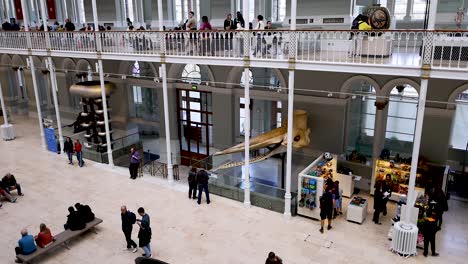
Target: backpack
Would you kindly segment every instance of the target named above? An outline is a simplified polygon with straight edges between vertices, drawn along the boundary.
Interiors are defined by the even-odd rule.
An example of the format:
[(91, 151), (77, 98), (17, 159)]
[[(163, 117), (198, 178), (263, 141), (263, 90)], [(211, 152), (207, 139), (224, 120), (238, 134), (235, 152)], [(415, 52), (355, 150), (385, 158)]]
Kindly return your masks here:
[(129, 216), (130, 222), (132, 225), (136, 223), (136, 216), (133, 212), (129, 212)]
[(351, 30), (358, 30), (359, 28), (360, 17), (359, 16), (355, 18), (352, 23)]

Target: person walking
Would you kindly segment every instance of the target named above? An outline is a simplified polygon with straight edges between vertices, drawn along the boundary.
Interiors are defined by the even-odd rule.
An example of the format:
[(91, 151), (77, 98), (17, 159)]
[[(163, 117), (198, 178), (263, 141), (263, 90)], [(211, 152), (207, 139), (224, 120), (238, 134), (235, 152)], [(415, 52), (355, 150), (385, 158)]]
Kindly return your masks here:
[(210, 204), (210, 202), (208, 186), (209, 177), (207, 172), (203, 169), (202, 169), (197, 172), (198, 193), (198, 199), (197, 203), (200, 204), (201, 204), (202, 194), (204, 190), (206, 195), (207, 204)]
[(191, 199), (196, 199), (197, 197), (197, 169), (194, 167), (192, 167), (189, 173), (188, 177), (189, 191), (188, 198)]
[(373, 222), (376, 224), (382, 225), (381, 224), (379, 221), (380, 212), (382, 211), (383, 198), (382, 185), (382, 181), (380, 180), (378, 181), (377, 181), (374, 187), (375, 187), (374, 196), (374, 207)]
[(429, 244), (431, 244), (431, 250), (432, 256), (436, 256), (440, 255), (436, 252), (436, 246), (435, 244), (437, 228), (437, 212), (434, 210), (428, 210), (427, 215), (424, 219), (424, 221), (422, 231), (424, 239), (424, 250), (423, 254), (426, 258), (427, 257)]
[(122, 230), (125, 236), (126, 241), (127, 245), (127, 249), (129, 250), (133, 247), (132, 253), (136, 253), (138, 249), (137, 245), (131, 238), (131, 237), (133, 226), (136, 222), (136, 215), (132, 212), (128, 211), (125, 205), (121, 206), (121, 212)]
[(130, 170), (130, 178), (134, 180), (136, 179), (138, 175), (138, 171), (140, 163), (140, 155), (138, 151), (133, 148), (131, 148), (131, 154), (129, 170)]
[(328, 182), (324, 185), (324, 192), (320, 198), (320, 211), (321, 223), (321, 227), (319, 231), (324, 234), (324, 227), (325, 219), (329, 220), (328, 221), (328, 225), (327, 229), (329, 230), (332, 228), (331, 223), (332, 223), (333, 203), (333, 197), (332, 193), (333, 187), (333, 183), (331, 179), (326, 181)]
[(140, 207), (137, 212), (143, 218), (141, 219), (137, 219), (136, 221), (140, 228), (138, 235), (139, 241), (139, 246), (143, 248), (144, 252), (143, 257), (152, 257), (150, 245), (152, 233), (150, 225), (150, 218), (148, 214), (145, 211), (143, 207)]
[(67, 154), (69, 160), (69, 164), (73, 165), (73, 158), (74, 148), (73, 143), (70, 137), (67, 137), (65, 142), (64, 145), (64, 150)]
[(81, 167), (83, 167), (84, 161), (83, 163), (82, 154), (82, 145), (78, 139), (76, 139), (74, 149), (77, 157), (78, 165)]

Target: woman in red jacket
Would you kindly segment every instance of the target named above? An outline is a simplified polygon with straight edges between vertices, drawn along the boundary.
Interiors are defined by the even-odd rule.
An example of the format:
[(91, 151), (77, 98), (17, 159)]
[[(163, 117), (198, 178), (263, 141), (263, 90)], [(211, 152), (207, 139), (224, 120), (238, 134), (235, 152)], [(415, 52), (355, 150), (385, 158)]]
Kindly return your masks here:
[(82, 151), (82, 146), (79, 140), (77, 138), (75, 142), (74, 150), (76, 154), (78, 162), (78, 164), (81, 168), (83, 166)]
[(42, 248), (46, 246), (54, 240), (54, 237), (53, 237), (49, 228), (47, 228), (45, 224), (41, 223), (40, 226), (40, 231), (36, 237), (35, 236), (36, 245)]

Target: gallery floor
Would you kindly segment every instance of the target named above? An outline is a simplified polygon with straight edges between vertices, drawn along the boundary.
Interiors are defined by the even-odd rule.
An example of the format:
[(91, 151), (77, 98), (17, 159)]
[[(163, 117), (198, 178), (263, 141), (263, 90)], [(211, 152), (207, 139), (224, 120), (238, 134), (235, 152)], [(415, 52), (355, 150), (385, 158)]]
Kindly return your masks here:
[[(105, 220), (97, 229), (97, 234), (90, 232), (72, 241), (70, 250), (59, 248), (41, 259), (39, 263), (121, 263), (129, 264), (142, 253), (134, 254), (124, 249), (126, 244), (120, 226), (120, 206), (125, 203), (133, 212), (142, 205), (151, 217), (153, 232), (152, 248), (154, 257), (172, 263), (263, 263), (268, 252), (274, 251), (283, 258), (284, 263), (464, 263), (468, 257), (468, 204), (454, 201), (449, 202), (450, 210), (444, 216), (444, 227), (437, 237), (438, 251), (441, 255), (437, 258), (425, 258), (421, 255), (407, 259), (399, 257), (389, 251), (389, 242), (387, 238), (391, 215), (383, 218), (383, 225), (377, 226), (370, 221), (370, 210), (367, 219), (362, 225), (346, 222), (342, 216), (334, 222), (332, 230), (322, 235), (318, 232), (319, 222), (299, 217), (285, 220), (281, 214), (254, 207), (247, 209), (241, 203), (214, 196), (210, 205), (204, 203), (199, 206), (192, 200), (187, 199), (185, 184), (178, 182), (171, 186), (162, 179), (148, 176), (133, 181), (128, 178), (128, 171), (124, 168), (111, 169), (106, 166), (88, 161), (84, 168), (68, 165), (65, 156), (47, 152), (41, 149), (36, 119), (26, 119), (16, 118), (15, 129), (18, 137), (13, 141), (0, 141), (0, 173), (12, 172), (22, 185), (25, 195), (15, 204), (4, 201), (0, 213), (0, 263), (14, 263), (14, 250), (22, 228), (27, 227), (32, 234), (36, 234), (40, 223), (46, 223), (55, 234), (61, 231), (66, 218), (68, 206), (78, 201), (92, 206), (96, 216)], [(389, 211), (394, 213), (393, 203)], [(135, 226), (134, 239), (138, 230)]]

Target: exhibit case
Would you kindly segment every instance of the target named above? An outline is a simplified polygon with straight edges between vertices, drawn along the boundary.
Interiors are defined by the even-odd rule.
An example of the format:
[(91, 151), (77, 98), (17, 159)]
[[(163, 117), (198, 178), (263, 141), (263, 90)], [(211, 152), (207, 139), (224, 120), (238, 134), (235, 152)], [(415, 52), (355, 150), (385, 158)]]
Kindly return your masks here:
[(366, 218), (367, 214), (368, 203), (367, 199), (360, 197), (353, 197), (348, 206), (346, 219), (349, 221), (354, 222), (361, 224), (363, 223)]
[(319, 200), (323, 193), (324, 182), (329, 178), (336, 180), (336, 175), (337, 161), (336, 156), (329, 153), (324, 153), (298, 174), (298, 205), (297, 214), (303, 216), (315, 219), (320, 219), (320, 204)]
[[(386, 175), (390, 175), (392, 184), (391, 185), (392, 193), (389, 199), (396, 202), (400, 200), (401, 195), (407, 195), (408, 191), (408, 186), (410, 175), (411, 166), (407, 164), (394, 162), (393, 160), (383, 160), (379, 159), (375, 161), (375, 166), (371, 182), (371, 194), (375, 193), (374, 192), (374, 186), (377, 179), (385, 180)], [(416, 178), (416, 183), (415, 188), (416, 192), (424, 194), (425, 190), (425, 182), (423, 179), (424, 175), (418, 171)]]

